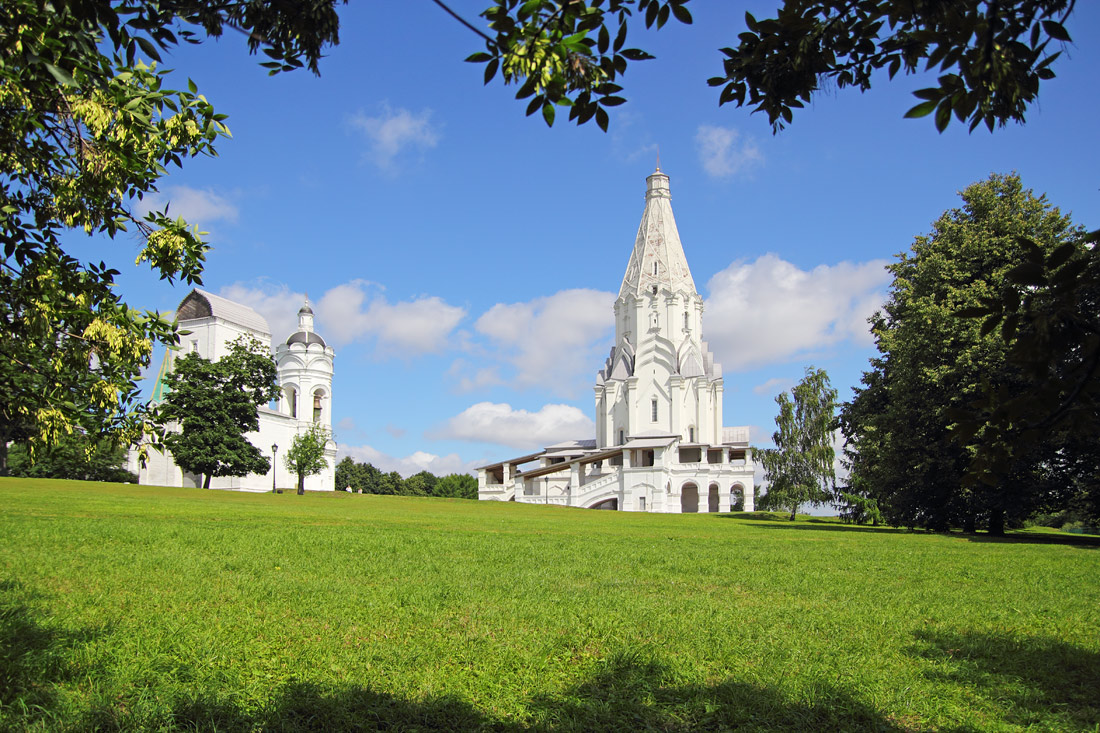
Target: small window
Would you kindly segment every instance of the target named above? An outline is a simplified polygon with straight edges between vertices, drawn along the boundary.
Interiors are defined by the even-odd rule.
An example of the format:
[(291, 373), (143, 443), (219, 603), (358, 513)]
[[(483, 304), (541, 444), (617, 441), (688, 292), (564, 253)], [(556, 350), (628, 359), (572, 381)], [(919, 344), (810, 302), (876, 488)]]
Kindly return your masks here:
[(688, 312), (684, 312), (683, 317), (683, 326), (684, 330), (689, 330), (689, 316)]
[(695, 442), (695, 428), (690, 426), (689, 431), (689, 440), (690, 444)]
[(641, 511), (645, 511), (646, 509), (646, 499), (643, 495), (643, 497), (639, 497), (639, 510)]
[(651, 421), (656, 422), (658, 419), (658, 403), (657, 399), (652, 399), (651, 404)]
[(198, 352), (198, 340), (190, 340), (190, 350), (193, 354)]
[(658, 275), (658, 263), (655, 261), (653, 265), (653, 274), (654, 276)]
[(624, 431), (620, 429), (618, 439), (618, 443), (619, 445), (623, 445), (625, 443), (624, 438)]

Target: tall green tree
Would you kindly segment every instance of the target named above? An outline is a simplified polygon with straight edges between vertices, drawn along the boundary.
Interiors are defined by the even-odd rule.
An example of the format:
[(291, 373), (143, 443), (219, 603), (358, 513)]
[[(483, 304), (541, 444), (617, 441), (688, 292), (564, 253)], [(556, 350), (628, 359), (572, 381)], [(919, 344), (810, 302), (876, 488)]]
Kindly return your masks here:
[(227, 355), (213, 363), (194, 352), (176, 360), (172, 371), (164, 378), (168, 391), (159, 413), (164, 420), (176, 423), (179, 432), (169, 431), (163, 441), (171, 451), (175, 463), (186, 471), (203, 477), (202, 487), (209, 488), (212, 476), (241, 476), (253, 473), (266, 473), (270, 468), (270, 460), (244, 436), (259, 429), (258, 407), (280, 396), (276, 368), (267, 346), (252, 338), (241, 337), (231, 344)]
[(853, 485), (861, 487), (863, 497), (874, 498), (886, 519), (894, 524), (944, 530), (956, 525), (971, 531), (983, 522), (992, 533), (1003, 533), (1007, 521), (1020, 521), (1036, 511), (1061, 501), (1048, 467), (1065, 457), (1063, 436), (1054, 430), (1018, 445), (992, 482), (966, 480), (982, 436), (979, 430), (960, 440), (956, 423), (989, 393), (1021, 393), (1030, 389), (1026, 372), (1007, 358), (1006, 341), (976, 319), (958, 317), (998, 295), (1034, 246), (1046, 257), (1085, 235), (1043, 197), (1024, 189), (1017, 175), (995, 175), (962, 191), (963, 207), (946, 211), (934, 225), (930, 236), (920, 236), (890, 269), (894, 277), (887, 303), (871, 322), (879, 353), (852, 400), (841, 408), (840, 427), (858, 452), (852, 464)]
[(799, 507), (806, 503), (817, 505), (828, 502), (832, 498), (831, 485), (835, 478), (833, 465), (835, 456), (832, 439), (834, 429), (837, 393), (824, 370), (808, 367), (802, 380), (788, 393), (782, 392), (775, 398), (780, 409), (776, 421), (778, 429), (773, 435), (775, 448), (758, 451), (768, 484), (768, 506), (788, 509), (793, 521)]
[(328, 466), (325, 450), (330, 437), (328, 430), (318, 423), (310, 423), (309, 427), (295, 436), (290, 447), (284, 455), (284, 464), (287, 470), (297, 474), (297, 494), (304, 495), (304, 485), (306, 477), (320, 473)]
[[(1036, 100), (1041, 82), (1054, 78), (1052, 65), (1071, 38), (1065, 26), (1074, 9), (1076, 0), (955, 0), (951, 2), (915, 2), (911, 0), (780, 0), (774, 17), (758, 19), (746, 12), (747, 30), (739, 34), (736, 46), (719, 49), (724, 56), (722, 75), (709, 78), (709, 85), (721, 88), (719, 104), (747, 105), (766, 114), (776, 131), (793, 120), (793, 115), (825, 87), (855, 87), (864, 92), (887, 78), (935, 69), (941, 73), (935, 86), (913, 92), (920, 102), (906, 113), (908, 117), (932, 115), (937, 129), (944, 130), (953, 117), (974, 127), (985, 124), (990, 130), (1009, 121), (1023, 122), (1028, 107)], [(489, 23), (489, 34), (466, 24), (485, 39), (485, 49), (466, 60), (485, 64), (486, 85), (499, 73), (505, 82), (519, 85), (515, 98), (528, 101), (527, 115), (539, 112), (549, 126), (556, 120), (555, 108), (569, 109), (569, 120), (582, 124), (593, 118), (606, 131), (609, 122), (606, 109), (623, 103), (621, 80), (630, 62), (654, 58), (646, 50), (627, 47), (628, 23), (636, 13), (647, 28), (662, 28), (670, 18), (689, 25), (692, 21), (687, 0), (530, 0), (497, 0), (481, 14)]]
[(7, 442), (33, 440), (48, 444), (77, 429), (126, 445), (155, 434), (136, 385), (156, 343), (177, 343), (174, 324), (157, 314), (129, 309), (113, 287), (117, 272), (99, 260), (82, 261), (67, 253), (63, 239), (75, 231), (115, 238), (120, 232), (139, 239), (138, 263), (146, 263), (163, 279), (199, 283), (207, 246), (202, 235), (165, 209), (142, 215), (136, 205), (167, 171), (198, 155), (214, 155), (217, 138), (229, 135), (224, 120), (191, 82), (186, 90), (168, 89), (159, 63), (161, 52), (181, 42), (194, 44), (227, 28), (242, 32), (251, 51), (263, 50), (273, 72), (307, 66), (314, 71), (325, 47), (338, 41), (335, 0), (306, 0), (289, 4), (262, 0), (6, 0), (0, 4), (0, 400), (0, 471)]

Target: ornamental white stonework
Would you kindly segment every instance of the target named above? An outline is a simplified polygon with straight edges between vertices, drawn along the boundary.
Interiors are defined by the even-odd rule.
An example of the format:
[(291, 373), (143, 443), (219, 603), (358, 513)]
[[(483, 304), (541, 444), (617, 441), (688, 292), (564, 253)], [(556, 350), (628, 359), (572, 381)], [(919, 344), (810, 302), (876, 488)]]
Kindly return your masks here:
[[(279, 447), (271, 472), (240, 477), (213, 477), (210, 488), (252, 491), (271, 491), (274, 483), (278, 488), (295, 489), (298, 478), (282, 466), (283, 456), (297, 434), (305, 432), (312, 423), (320, 423), (331, 433), (334, 351), (313, 328), (313, 312), (307, 300), (298, 312), (299, 328), (274, 349), (282, 395), (276, 405), (259, 407), (259, 430), (245, 436), (270, 459), (273, 444)], [(249, 334), (265, 344), (271, 343), (270, 329), (265, 319), (249, 307), (195, 288), (181, 301), (176, 314), (180, 330), (191, 332), (181, 337), (179, 356), (193, 351), (206, 359), (216, 360), (227, 354), (231, 343), (240, 336)], [(192, 487), (201, 485), (199, 477), (183, 471), (173, 462), (171, 454), (150, 450), (145, 468), (140, 466), (136, 450), (130, 452), (128, 468), (139, 476), (139, 483), (165, 486)], [(319, 474), (305, 478), (305, 489), (312, 491), (334, 491), (336, 444), (330, 439), (325, 452), (328, 467)], [(154, 404), (164, 398), (163, 378), (173, 367), (176, 354), (170, 351), (165, 355), (152, 396)]]
[(731, 503), (743, 499), (745, 511), (752, 511), (754, 466), (747, 427), (723, 427), (723, 373), (702, 337), (703, 300), (695, 288), (673, 216), (668, 176), (658, 170), (648, 177), (644, 212), (614, 308), (616, 340), (595, 384), (596, 438), (559, 443), (544, 450), (479, 468), (479, 499), (582, 507), (672, 513), (730, 511)]

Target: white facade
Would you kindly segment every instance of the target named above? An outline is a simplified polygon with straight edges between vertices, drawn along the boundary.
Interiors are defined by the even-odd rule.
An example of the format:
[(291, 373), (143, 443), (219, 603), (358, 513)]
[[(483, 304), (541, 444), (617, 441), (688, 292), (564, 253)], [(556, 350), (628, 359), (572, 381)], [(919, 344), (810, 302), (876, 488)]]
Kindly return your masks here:
[(685, 512), (730, 511), (731, 502), (743, 497), (745, 511), (753, 511), (753, 460), (748, 444), (748, 429), (723, 427), (723, 373), (702, 337), (703, 300), (695, 288), (671, 209), (669, 178), (659, 169), (648, 177), (644, 212), (615, 307), (616, 341), (595, 385), (596, 440), (569, 441), (540, 452), (479, 468), (479, 498), (651, 512)]
[[(278, 377), (283, 393), (277, 405), (259, 407), (259, 430), (245, 437), (271, 459), (273, 444), (279, 447), (272, 470), (263, 475), (253, 474), (241, 477), (213, 477), (210, 488), (252, 491), (271, 491), (274, 485), (281, 489), (297, 489), (297, 476), (283, 468), (283, 456), (296, 435), (307, 430), (311, 423), (320, 423), (331, 433), (334, 350), (313, 330), (313, 313), (307, 301), (299, 311), (299, 329), (275, 348)], [(195, 288), (181, 302), (176, 315), (180, 330), (191, 332), (181, 337), (180, 354), (195, 352), (205, 358), (215, 361), (228, 353), (229, 344), (242, 335), (251, 335), (266, 344), (271, 343), (270, 329), (265, 319), (249, 307)], [(175, 464), (170, 453), (149, 450), (145, 467), (141, 467), (135, 450), (130, 453), (128, 468), (139, 476), (139, 483), (168, 486), (199, 487), (201, 477), (186, 473)], [(327, 469), (305, 479), (305, 489), (311, 491), (334, 490), (336, 445), (331, 439), (326, 448)], [(153, 395), (153, 402), (163, 399), (163, 376), (173, 368), (174, 351), (166, 354)]]

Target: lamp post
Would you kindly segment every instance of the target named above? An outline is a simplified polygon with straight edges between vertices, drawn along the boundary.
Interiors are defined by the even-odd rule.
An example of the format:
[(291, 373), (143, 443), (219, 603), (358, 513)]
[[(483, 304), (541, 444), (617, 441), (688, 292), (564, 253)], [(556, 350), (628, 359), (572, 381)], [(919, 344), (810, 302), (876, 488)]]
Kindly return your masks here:
[(274, 442), (271, 447), (273, 456), (272, 465), (272, 493), (276, 493), (276, 487), (277, 457), (278, 445)]

